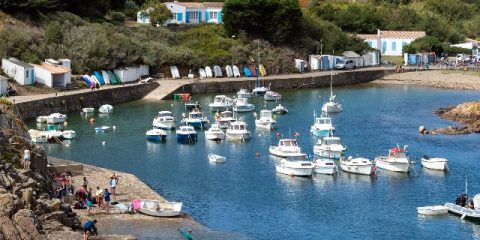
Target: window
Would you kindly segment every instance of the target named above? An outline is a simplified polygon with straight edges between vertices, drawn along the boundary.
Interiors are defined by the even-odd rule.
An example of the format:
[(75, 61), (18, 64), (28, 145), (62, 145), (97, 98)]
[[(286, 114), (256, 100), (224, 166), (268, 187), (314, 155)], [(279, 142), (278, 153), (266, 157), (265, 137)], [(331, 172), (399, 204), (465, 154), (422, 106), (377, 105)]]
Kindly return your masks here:
[(190, 19), (193, 20), (197, 20), (198, 18), (198, 12), (190, 12)]
[(392, 46), (390, 47), (392, 47), (392, 51), (396, 51), (396, 42), (392, 42)]
[(29, 76), (29, 71), (27, 69), (26, 73), (26, 77), (28, 80)]
[(218, 17), (218, 12), (210, 12), (209, 15), (209, 19), (217, 19)]
[(369, 48), (370, 47), (372, 47), (373, 43), (372, 41), (368, 41)]

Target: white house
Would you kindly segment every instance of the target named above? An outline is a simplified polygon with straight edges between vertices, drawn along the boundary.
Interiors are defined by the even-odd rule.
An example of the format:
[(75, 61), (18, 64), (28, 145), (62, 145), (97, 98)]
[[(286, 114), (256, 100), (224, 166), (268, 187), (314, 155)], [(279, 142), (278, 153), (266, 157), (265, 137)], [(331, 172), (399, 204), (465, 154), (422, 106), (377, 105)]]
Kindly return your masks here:
[[(173, 13), (173, 18), (167, 21), (164, 25), (171, 24), (187, 24), (210, 23), (214, 23), (218, 24), (222, 23), (222, 14), (223, 2), (178, 2), (168, 2), (164, 3), (167, 8)], [(148, 15), (148, 9), (146, 14), (142, 14), (142, 11), (137, 13), (137, 22), (141, 23), (145, 23), (149, 24), (150, 22)]]
[(34, 67), (31, 65), (19, 60), (15, 58), (11, 58), (7, 59), (3, 58), (5, 59), (2, 59), (2, 69), (5, 74), (16, 81), (17, 82), (22, 85), (31, 85), (35, 83), (34, 71)]
[(402, 52), (403, 46), (409, 44), (413, 41), (418, 38), (425, 37), (426, 33), (423, 31), (384, 31), (378, 30), (376, 34), (361, 34), (355, 35), (359, 38), (362, 39), (369, 44), (369, 46), (376, 49), (380, 51), (382, 55), (389, 56), (402, 56)]
[(464, 43), (462, 43), (450, 45), (452, 47), (457, 47), (461, 48), (468, 49), (472, 50), (472, 56), (479, 56), (478, 45), (479, 43), (480, 42), (472, 39), (466, 38)]
[(6, 93), (8, 88), (8, 79), (6, 77), (2, 76), (0, 76), (0, 95), (2, 95)]
[(36, 82), (42, 83), (49, 87), (55, 87), (62, 88), (66, 87), (66, 85), (71, 83), (71, 77), (70, 60), (66, 59), (62, 59), (58, 61), (51, 59), (46, 59), (45, 62), (40, 65), (34, 64), (35, 72), (35, 78)]

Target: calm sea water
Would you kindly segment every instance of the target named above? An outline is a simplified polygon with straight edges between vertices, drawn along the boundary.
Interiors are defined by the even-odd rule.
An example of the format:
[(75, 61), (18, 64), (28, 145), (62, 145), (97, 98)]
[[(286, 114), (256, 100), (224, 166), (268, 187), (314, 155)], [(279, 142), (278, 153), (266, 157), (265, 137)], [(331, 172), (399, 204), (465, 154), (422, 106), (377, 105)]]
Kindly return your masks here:
[[(334, 90), (344, 107), (344, 112), (333, 116), (336, 132), (348, 149), (347, 155), (358, 155), (370, 158), (386, 153), (391, 146), (408, 144), (411, 158), (417, 159), (416, 170), (408, 175), (379, 171), (376, 177), (354, 175), (342, 172), (336, 176), (315, 175), (312, 179), (290, 177), (275, 173), (275, 159), (269, 157), (268, 147), (277, 143), (277, 132), (286, 137), (297, 131), (301, 134), (298, 140), (304, 151), (313, 155), (314, 138), (308, 132), (312, 123), (314, 110), (319, 111), (328, 94), (328, 89), (281, 91), (284, 99), (280, 102), (291, 111), (277, 118), (278, 128), (276, 132), (268, 132), (255, 130), (253, 113), (239, 114), (239, 118), (246, 119), (254, 136), (251, 141), (244, 143), (205, 141), (203, 133), (199, 133), (199, 142), (193, 145), (176, 144), (174, 131), (169, 135), (166, 144), (145, 141), (145, 131), (151, 128), (152, 119), (159, 110), (173, 110), (179, 121), (184, 107), (180, 101), (149, 101), (141, 100), (115, 106), (114, 113), (107, 116), (94, 115), (97, 125), (116, 125), (116, 131), (97, 135), (87, 119), (78, 115), (69, 115), (69, 127), (77, 131), (78, 138), (67, 145), (45, 145), (49, 155), (135, 174), (169, 200), (184, 201), (184, 210), (209, 228), (222, 231), (240, 232), (253, 239), (375, 239), (480, 239), (480, 225), (462, 221), (457, 216), (423, 217), (417, 215), (416, 207), (454, 201), (456, 195), (464, 190), (465, 175), (469, 180), (469, 193), (480, 192), (480, 138), (478, 134), (454, 136), (439, 136), (421, 135), (417, 133), (418, 126), (424, 125), (428, 128), (442, 127), (454, 123), (443, 120), (431, 112), (437, 108), (480, 99), (480, 92), (447, 90), (409, 86), (364, 86), (338, 88)], [(417, 160), (424, 154), (449, 158), (451, 171), (447, 173), (423, 170)], [(227, 162), (220, 165), (208, 163), (207, 153), (216, 153), (227, 157)], [(205, 107), (213, 100), (213, 95), (197, 95), (192, 97)], [(260, 99), (253, 99), (258, 111), (266, 104)], [(277, 104), (268, 102), (267, 106), (270, 110)]]

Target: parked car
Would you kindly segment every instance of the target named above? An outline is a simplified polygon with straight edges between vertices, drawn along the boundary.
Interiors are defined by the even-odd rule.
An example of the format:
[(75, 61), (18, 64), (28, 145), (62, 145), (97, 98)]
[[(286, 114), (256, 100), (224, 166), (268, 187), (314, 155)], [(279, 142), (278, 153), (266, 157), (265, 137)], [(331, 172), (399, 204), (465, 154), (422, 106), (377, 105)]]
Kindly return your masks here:
[(354, 60), (340, 60), (335, 66), (336, 69), (352, 69), (356, 68), (356, 64)]

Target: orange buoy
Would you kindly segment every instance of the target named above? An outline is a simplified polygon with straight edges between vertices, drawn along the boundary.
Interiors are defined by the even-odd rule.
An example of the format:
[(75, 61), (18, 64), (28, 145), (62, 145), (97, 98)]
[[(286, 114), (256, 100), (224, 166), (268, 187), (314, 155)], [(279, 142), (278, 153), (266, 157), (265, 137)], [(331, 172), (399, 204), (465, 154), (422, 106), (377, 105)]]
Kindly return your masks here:
[(90, 118), (89, 122), (91, 123), (89, 124), (94, 124), (95, 123), (95, 119), (93, 118), (94, 117)]

